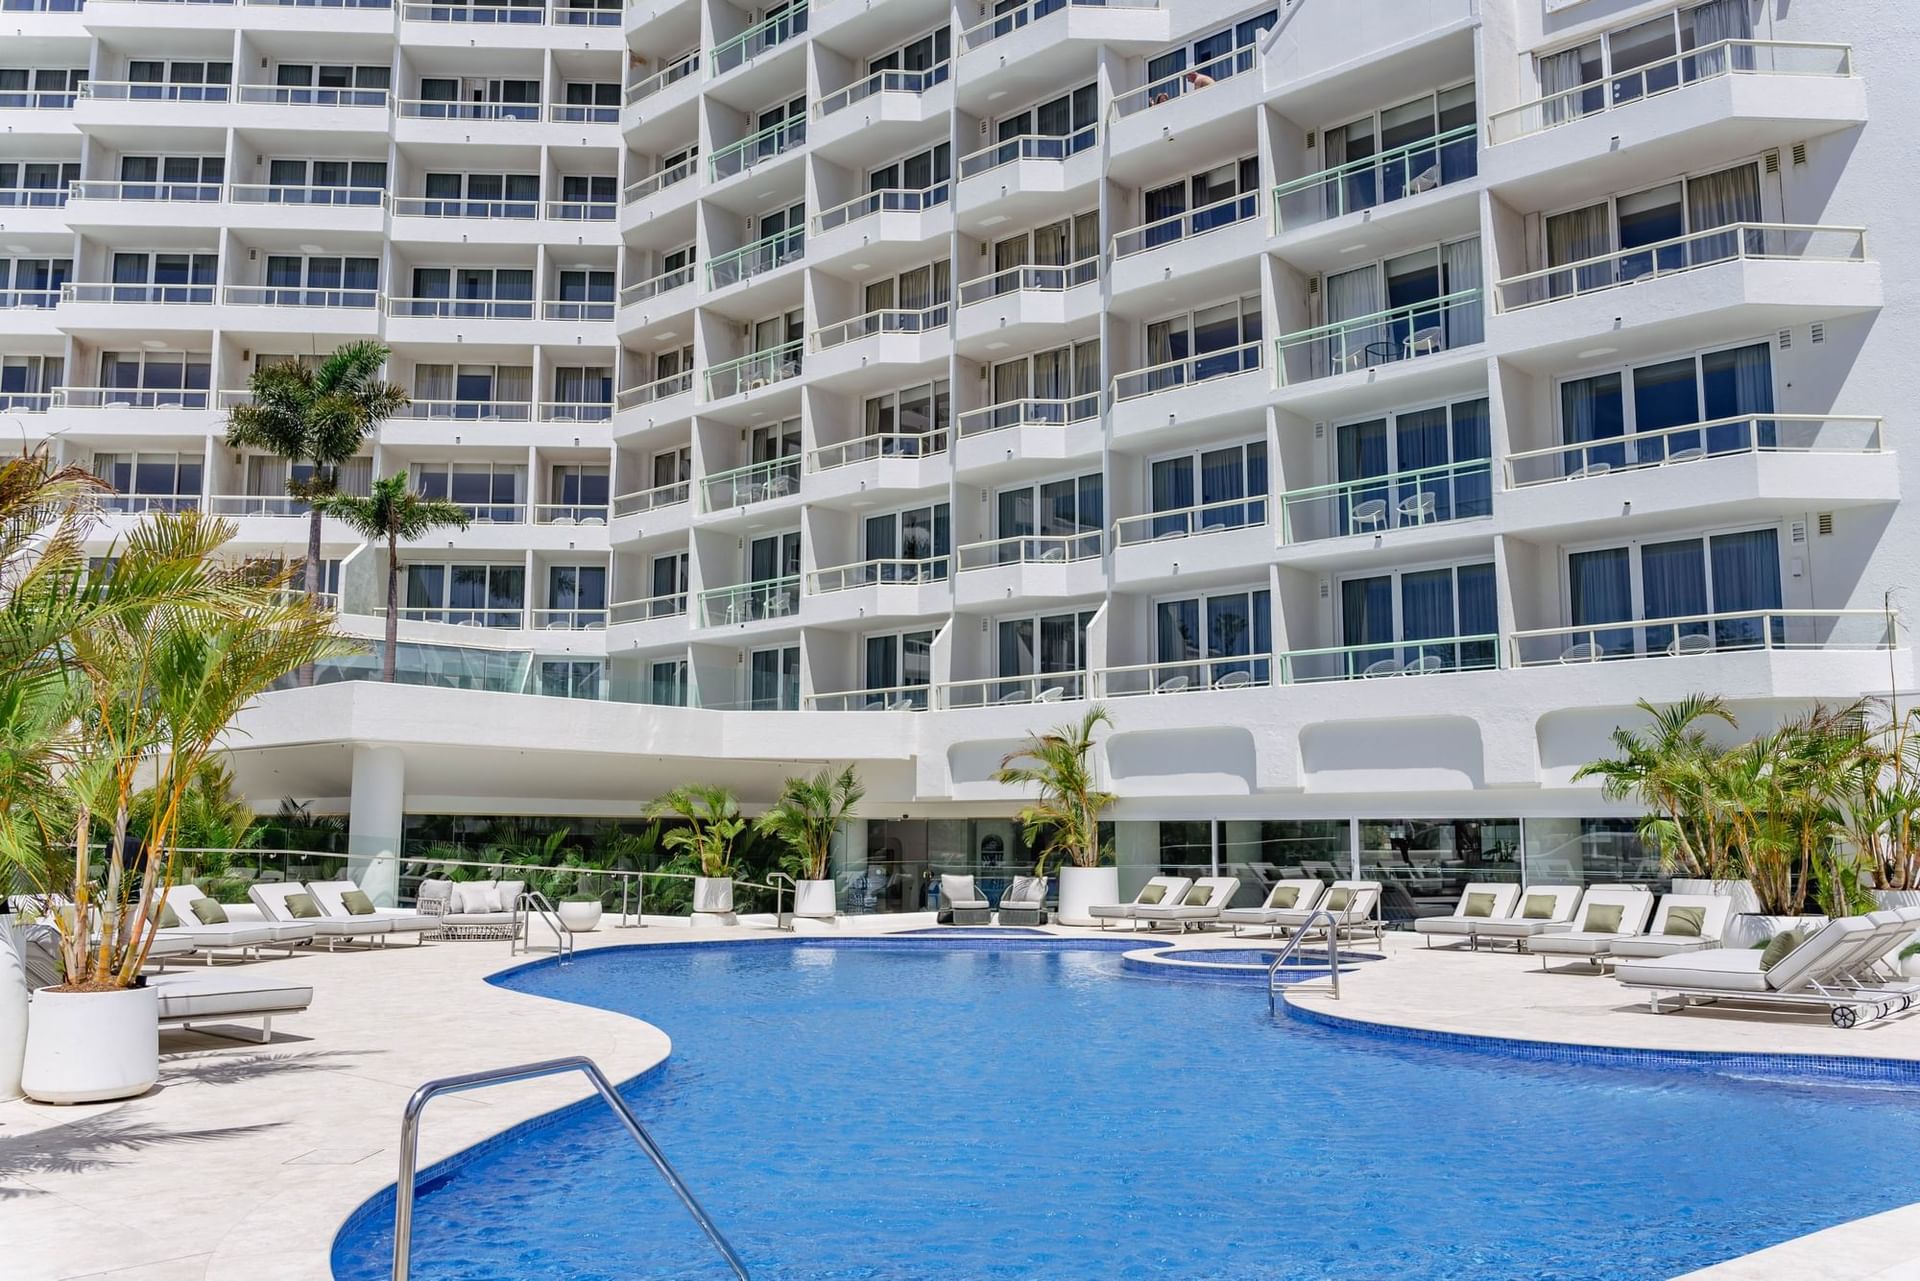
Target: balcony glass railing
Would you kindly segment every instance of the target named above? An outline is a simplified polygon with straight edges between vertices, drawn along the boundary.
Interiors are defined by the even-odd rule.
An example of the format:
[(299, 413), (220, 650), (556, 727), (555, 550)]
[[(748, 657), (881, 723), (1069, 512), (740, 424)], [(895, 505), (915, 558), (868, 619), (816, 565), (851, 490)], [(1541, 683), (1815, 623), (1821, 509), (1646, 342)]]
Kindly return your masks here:
[(1724, 40), (1563, 91), (1489, 115), (1489, 142), (1497, 145), (1706, 80), (1733, 74), (1758, 74), (1843, 77), (1852, 75), (1850, 45), (1748, 40)]
[(1498, 311), (1507, 312), (1737, 260), (1773, 260), (1839, 263), (1867, 261), (1865, 228), (1778, 224), (1736, 223), (1544, 269), (1500, 281), (1494, 290)]
[(544, 25), (546, 18), (545, 9), (539, 5), (525, 4), (496, 5), (407, 3), (403, 5), (401, 15), (404, 21), (483, 25)]
[(628, 85), (624, 94), (625, 105), (632, 106), (650, 97), (671, 85), (698, 72), (702, 64), (699, 52), (695, 51), (672, 63), (655, 73)]
[(1251, 220), (1258, 216), (1259, 198), (1256, 192), (1247, 192), (1192, 211), (1179, 214), (1118, 233), (1113, 237), (1112, 252), (1116, 259), (1147, 251), (1168, 244), (1192, 239), (1223, 227)]
[(792, 117), (712, 152), (708, 158), (709, 181), (717, 181), (751, 171), (760, 164), (803, 146), (806, 140), (806, 118), (804, 114)]
[(0, 310), (11, 309), (46, 309), (56, 307), (62, 294), (59, 289), (0, 289)]
[(45, 413), (52, 407), (53, 395), (52, 391), (38, 392), (0, 391), (0, 411), (23, 413)]
[(538, 608), (529, 611), (531, 627), (541, 630), (602, 630), (608, 625), (608, 610), (604, 607), (570, 608)]
[(946, 453), (948, 437), (944, 429), (919, 433), (878, 433), (815, 449), (808, 457), (810, 471), (821, 472), (876, 459), (915, 459), (940, 455)]
[(211, 497), (208, 503), (209, 512), (215, 515), (239, 517), (295, 517), (307, 515), (310, 510), (308, 503), (285, 494), (271, 495), (218, 495)]
[(52, 188), (18, 188), (0, 189), (0, 208), (60, 208), (68, 204), (69, 190), (65, 187)]
[(610, 605), (608, 610), (610, 622), (614, 624), (630, 624), (660, 619), (682, 617), (688, 613), (689, 593), (682, 591), (617, 602)]
[(231, 100), (231, 86), (223, 84), (177, 83), (86, 80), (79, 86), (80, 99), (119, 101), (223, 103)]
[(151, 512), (183, 512), (200, 510), (203, 503), (199, 494), (116, 494), (101, 495), (94, 500), (102, 511), (117, 514), (141, 514)]
[(1068, 424), (1097, 418), (1100, 411), (1100, 397), (1097, 392), (1071, 399), (1024, 399), (1005, 402), (960, 414), (958, 421), (959, 435), (963, 438), (1016, 427), (1061, 427)]
[(113, 303), (143, 305), (210, 305), (214, 300), (217, 286), (211, 282), (150, 284), (70, 282), (62, 286), (61, 301), (80, 303)]
[(221, 201), (223, 194), (222, 183), (209, 183), (76, 181), (69, 185), (71, 198), (76, 200), (214, 203)]
[(533, 407), (529, 401), (430, 399), (415, 398), (396, 413), (395, 418), (440, 421), (498, 421), (525, 422), (531, 420)]
[(805, 236), (803, 227), (792, 227), (711, 259), (706, 263), (707, 287), (711, 290), (721, 289), (801, 260), (804, 255)]
[(224, 305), (322, 308), (377, 309), (380, 295), (376, 289), (337, 289), (266, 286), (229, 286), (222, 289), (221, 300)]
[(545, 320), (578, 322), (585, 321), (607, 321), (613, 319), (617, 309), (614, 301), (608, 300), (550, 300), (542, 302), (541, 315)]
[(692, 370), (666, 376), (649, 383), (623, 389), (616, 394), (615, 405), (617, 410), (626, 410), (691, 392), (693, 385)]
[(595, 527), (606, 525), (609, 513), (609, 504), (573, 503), (547, 503), (532, 506), (534, 524), (546, 525)]
[(1264, 351), (1262, 343), (1252, 342), (1239, 347), (1230, 347), (1117, 375), (1113, 381), (1113, 395), (1116, 403), (1177, 388), (1262, 369)]
[(1078, 700), (1087, 696), (1089, 675), (1084, 669), (943, 682), (934, 688), (936, 705), (945, 708), (975, 708)]
[(1094, 147), (1098, 137), (1098, 126), (1089, 125), (1069, 135), (1022, 135), (1002, 140), (968, 154), (961, 159), (959, 169), (962, 179), (972, 177), (1020, 160), (1060, 162)]
[(1368, 644), (1291, 651), (1278, 656), (1283, 682), (1293, 684), (1312, 683), (1321, 681), (1431, 675), (1449, 672), (1493, 669), (1499, 665), (1500, 647), (1497, 634), (1430, 638), (1412, 638)]
[(894, 189), (880, 189), (829, 209), (813, 218), (813, 227), (817, 234), (884, 212), (918, 212), (946, 203), (950, 196), (950, 185), (944, 182), (922, 190)]
[(621, 11), (617, 4), (605, 6), (589, 3), (557, 3), (552, 6), (550, 17), (553, 25), (570, 27), (591, 26), (611, 27), (620, 25), (622, 21)]
[(67, 386), (53, 389), (54, 407), (114, 409), (143, 409), (160, 408), (207, 409), (211, 401), (211, 391), (201, 388), (144, 388)]
[(949, 319), (950, 307), (944, 302), (923, 310), (880, 309), (815, 331), (808, 337), (810, 345), (814, 351), (826, 350), (865, 338), (883, 334), (915, 335), (945, 328)]
[(549, 200), (543, 204), (543, 216), (550, 220), (566, 222), (586, 222), (615, 221), (618, 213), (618, 204), (612, 201), (582, 200)]
[(543, 401), (536, 406), (539, 420), (545, 422), (567, 422), (582, 423), (611, 421), (613, 406), (611, 402)]
[(1152, 9), (1160, 7), (1152, 3), (1134, 3), (1126, 5), (1109, 5), (1106, 0), (1030, 0), (1025, 4), (1007, 10), (961, 32), (960, 43), (963, 51), (972, 51), (1030, 25), (1042, 18), (1070, 7), (1093, 7), (1111, 11), (1117, 9)]
[(241, 104), (312, 107), (386, 109), (389, 102), (388, 90), (375, 88), (343, 88), (243, 84), (238, 86), (237, 99)]
[(1484, 342), (1483, 291), (1470, 289), (1282, 336), (1274, 342), (1282, 385), (1290, 385), (1347, 372), (1363, 370)]
[(1648, 620), (1628, 620), (1514, 632), (1510, 637), (1512, 662), (1517, 666), (1573, 665), (1641, 658), (1680, 657), (1754, 650), (1802, 650), (1865, 651), (1893, 649), (1898, 643), (1898, 614), (1884, 609), (1836, 610), (1772, 609), (1679, 616)]
[(1024, 291), (1043, 292), (1060, 292), (1097, 281), (1101, 262), (1097, 255), (1072, 264), (1058, 265), (1033, 264), (1018, 266), (963, 282), (959, 294), (960, 305), (965, 306)]
[(541, 205), (537, 199), (517, 200), (474, 200), (390, 194), (388, 200), (393, 216), (399, 218), (424, 218), (441, 219), (464, 218), (499, 220), (531, 220), (539, 217)]
[(807, 590), (814, 594), (833, 593), (878, 585), (916, 585), (945, 581), (949, 574), (949, 563), (946, 557), (924, 558), (886, 558), (869, 560), (815, 571), (808, 576)]
[(1268, 519), (1268, 498), (1262, 494), (1121, 518), (1115, 524), (1116, 546), (1128, 546), (1240, 529), (1266, 526)]
[(447, 121), (510, 121), (537, 122), (540, 117), (540, 104), (532, 102), (519, 102), (398, 99), (395, 103), (396, 113), (400, 118)]
[(530, 320), (534, 314), (534, 302), (530, 299), (465, 299), (389, 297), (386, 312), (391, 317), (454, 319), (496, 319)]
[(267, 184), (230, 184), (227, 189), (227, 199), (236, 204), (329, 207), (379, 208), (384, 202), (386, 193), (381, 187), (289, 186)]
[[(40, 91), (8, 90), (0, 92), (0, 110), (63, 110), (72, 108), (78, 95), (71, 91)], [(80, 10), (79, 2), (75, 0), (71, 9), (60, 11), (73, 12)], [(1, 7), (0, 11), (8, 11)]]
[(1478, 170), (1477, 126), (1468, 125), (1287, 182), (1273, 188), (1276, 232), (1283, 233), (1435, 190), (1475, 176)]
[(800, 580), (797, 575), (718, 588), (701, 592), (699, 622), (703, 626), (724, 626), (765, 620), (789, 618), (798, 612), (800, 597)]
[(1724, 457), (1763, 453), (1835, 454), (1878, 454), (1884, 450), (1884, 422), (1878, 416), (1837, 416), (1767, 414), (1739, 416), (1508, 454), (1504, 464), (1508, 489)]
[(1168, 103), (1176, 98), (1195, 93), (1233, 76), (1252, 69), (1259, 64), (1260, 51), (1257, 45), (1246, 45), (1176, 74), (1171, 77), (1116, 96), (1110, 108), (1110, 116), (1116, 120)]
[[(523, 630), (527, 625), (527, 612), (523, 606), (516, 604), (487, 605), (476, 604), (456, 606), (404, 606), (396, 611), (401, 622), (422, 622), (458, 626), (513, 630)], [(374, 617), (384, 618), (388, 611), (382, 606), (377, 606), (370, 611)]]
[(702, 512), (711, 513), (797, 495), (800, 489), (801, 459), (796, 455), (713, 473), (701, 479)]
[(631, 306), (691, 284), (695, 275), (695, 267), (691, 264), (624, 287), (619, 296), (620, 306)]
[(774, 16), (768, 18), (727, 41), (714, 47), (710, 55), (711, 75), (718, 76), (743, 65), (769, 50), (787, 42), (808, 30), (809, 6), (802, 0)]
[(1282, 541), (1293, 544), (1487, 516), (1491, 514), (1491, 461), (1478, 458), (1435, 467), (1360, 478), (1290, 491), (1281, 495)]
[(822, 117), (830, 116), (858, 102), (879, 94), (898, 93), (917, 96), (948, 79), (950, 63), (941, 64), (924, 70), (882, 70), (822, 98), (815, 106), (815, 112)]
[(628, 204), (636, 203), (680, 183), (693, 176), (697, 171), (697, 157), (689, 157), (630, 184), (623, 192), (623, 201)]
[(619, 123), (619, 107), (608, 104), (569, 104), (556, 103), (547, 105), (547, 121), (554, 123)]
[(827, 711), (926, 711), (932, 698), (932, 686), (921, 684), (847, 691), (816, 693), (803, 696), (803, 706), (808, 710)]
[(1276, 667), (1273, 654), (1229, 654), (1102, 668), (1092, 672), (1092, 697), (1101, 698), (1172, 694), (1210, 690), (1232, 690), (1266, 686), (1275, 683)]
[(964, 545), (957, 550), (958, 571), (965, 572), (1015, 564), (1057, 564), (1096, 558), (1101, 555), (1103, 543), (1102, 531), (1094, 530), (1068, 534), (1018, 535)]
[(692, 481), (678, 481), (616, 496), (613, 501), (613, 514), (617, 517), (634, 516), (685, 504), (691, 500)]
[(755, 390), (798, 377), (802, 371), (804, 340), (795, 340), (779, 347), (758, 352), (709, 368), (706, 372), (706, 400), (719, 400), (740, 393)]

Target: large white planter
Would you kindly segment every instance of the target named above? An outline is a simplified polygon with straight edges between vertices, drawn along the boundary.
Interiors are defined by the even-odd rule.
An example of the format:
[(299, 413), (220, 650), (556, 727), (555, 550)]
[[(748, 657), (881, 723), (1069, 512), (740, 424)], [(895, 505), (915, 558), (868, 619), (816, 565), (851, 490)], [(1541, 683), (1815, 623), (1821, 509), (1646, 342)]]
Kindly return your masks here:
[(562, 901), (555, 906), (559, 921), (569, 932), (576, 933), (592, 932), (602, 919), (602, 904), (596, 901)]
[(837, 914), (836, 886), (833, 880), (800, 880), (796, 882), (793, 904), (794, 917), (814, 919), (833, 919)]
[(1751, 883), (1745, 879), (1731, 880), (1718, 880), (1675, 877), (1672, 882), (1671, 892), (1678, 894), (1703, 895), (1720, 895), (1730, 897), (1733, 901), (1730, 907), (1730, 914), (1754, 913), (1760, 912), (1760, 903)]
[(44, 1103), (69, 1104), (104, 1101), (141, 1095), (153, 1087), (158, 1077), (158, 992), (150, 987), (107, 992), (62, 992), (44, 988), (32, 996), (22, 1086), (27, 1096)]
[(719, 915), (731, 913), (733, 909), (733, 881), (727, 877), (702, 877), (694, 877), (693, 908), (694, 913)]
[(1058, 908), (1054, 919), (1060, 924), (1086, 926), (1098, 924), (1087, 910), (1094, 905), (1120, 903), (1118, 869), (1114, 867), (1087, 868), (1075, 866), (1064, 866), (1059, 869)]
[(25, 927), (12, 914), (0, 914), (0, 1102), (16, 1098), (22, 1093), (20, 1085), (27, 1038), (29, 994), (24, 961)]

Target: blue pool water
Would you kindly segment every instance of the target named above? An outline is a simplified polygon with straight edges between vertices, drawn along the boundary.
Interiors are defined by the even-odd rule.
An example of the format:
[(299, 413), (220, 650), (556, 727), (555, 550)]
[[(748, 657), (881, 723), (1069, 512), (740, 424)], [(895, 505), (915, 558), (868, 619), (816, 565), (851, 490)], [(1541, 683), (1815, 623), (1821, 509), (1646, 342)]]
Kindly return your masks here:
[[(1359, 1036), (1268, 1015), (1264, 994), (1233, 985), (1156, 983), (1124, 976), (1115, 950), (1002, 948), (981, 942), (951, 949), (817, 943), (614, 949), (524, 968), (497, 981), (519, 992), (622, 1011), (655, 1023), (674, 1039), (669, 1062), (625, 1092), (761, 1281), (1199, 1281), (1359, 1278), (1653, 1281), (1920, 1197), (1920, 1090), (1794, 1085), (1708, 1074), (1551, 1065)], [(424, 1281), (720, 1281), (727, 1272), (604, 1109), (574, 1111), (429, 1174), (417, 1209), (413, 1276)], [(340, 1281), (387, 1277), (391, 1207), (377, 1200), (339, 1235), (332, 1264)]]

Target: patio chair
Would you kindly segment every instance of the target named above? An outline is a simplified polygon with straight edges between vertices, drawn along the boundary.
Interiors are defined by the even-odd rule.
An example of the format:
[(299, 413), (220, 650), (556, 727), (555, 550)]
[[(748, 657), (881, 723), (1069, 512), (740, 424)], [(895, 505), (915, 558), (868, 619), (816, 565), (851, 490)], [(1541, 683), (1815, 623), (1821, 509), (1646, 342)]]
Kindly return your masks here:
[(1715, 648), (1712, 636), (1705, 633), (1689, 633), (1676, 636), (1666, 649), (1667, 656), (1684, 656), (1710, 654)]
[(1047, 879), (1039, 876), (1017, 876), (1002, 895), (997, 911), (999, 924), (1005, 926), (1037, 926), (1045, 924), (1047, 917), (1045, 902), (1047, 891)]
[(1279, 929), (1306, 930), (1314, 934), (1326, 934), (1326, 920), (1315, 915), (1323, 912), (1332, 915), (1334, 933), (1343, 938), (1367, 932), (1377, 939), (1382, 935), (1383, 925), (1379, 913), (1383, 885), (1377, 880), (1335, 880), (1327, 887), (1325, 895), (1310, 907), (1272, 910), (1270, 924)]
[(1600, 661), (1604, 656), (1604, 651), (1596, 644), (1590, 642), (1573, 645), (1563, 650), (1557, 659), (1560, 664), (1588, 663)]
[[(323, 915), (318, 903), (299, 881), (269, 884), (256, 883), (249, 888), (249, 897), (269, 921), (310, 926), (316, 938), (325, 940), (330, 952), (340, 940), (358, 941), (371, 947), (376, 936), (389, 932), (391, 926), (384, 920), (373, 918), (337, 919)], [(309, 909), (311, 914), (299, 915)]]
[(1404, 674), (1405, 667), (1398, 659), (1390, 658), (1378, 660), (1368, 665), (1362, 672), (1363, 678), (1373, 678)]
[(1498, 882), (1470, 882), (1464, 888), (1454, 910), (1449, 915), (1418, 918), (1414, 923), (1414, 930), (1427, 938), (1427, 946), (1432, 947), (1434, 937), (1463, 938), (1471, 949), (1477, 950), (1478, 927), (1481, 923), (1508, 918), (1514, 910), (1520, 890), (1518, 883)]
[(1356, 533), (1363, 527), (1374, 530), (1382, 529), (1385, 524), (1387, 509), (1387, 500), (1377, 498), (1365, 500), (1353, 505), (1349, 511), (1349, 524)]
[(258, 1042), (270, 1041), (272, 1020), (279, 1015), (303, 1012), (310, 1006), (313, 994), (310, 985), (269, 979), (182, 972), (149, 976), (146, 984), (158, 992), (159, 1026), (209, 1032), (209, 1027), (241, 1021), (259, 1020)]
[(1163, 901), (1157, 904), (1136, 904), (1132, 910), (1131, 919), (1146, 923), (1150, 930), (1157, 930), (1160, 924), (1176, 924), (1183, 935), (1190, 929), (1201, 929), (1218, 922), (1222, 913), (1240, 888), (1240, 881), (1234, 877), (1200, 877), (1175, 901)]
[(1593, 969), (1601, 970), (1611, 945), (1620, 939), (1633, 937), (1643, 930), (1652, 911), (1655, 897), (1652, 892), (1642, 889), (1617, 887), (1594, 887), (1584, 895), (1574, 929), (1543, 934), (1528, 941), (1528, 952), (1540, 956), (1543, 970), (1550, 955), (1586, 959)]
[(1576, 884), (1528, 885), (1518, 896), (1514, 910), (1506, 919), (1483, 920), (1476, 923), (1470, 937), (1476, 943), (1484, 941), (1492, 945), (1504, 942), (1513, 943), (1516, 952), (1545, 936), (1571, 931), (1583, 896), (1582, 887)]
[(1428, 326), (1415, 331), (1405, 339), (1405, 356), (1411, 358), (1420, 354), (1434, 354), (1444, 349), (1444, 332), (1439, 326)]
[(1277, 931), (1279, 913), (1290, 911), (1308, 911), (1318, 904), (1325, 892), (1325, 883), (1314, 878), (1276, 880), (1258, 907), (1226, 908), (1220, 914), (1220, 921), (1232, 927), (1237, 937), (1244, 927), (1266, 927), (1270, 935)]
[(1066, 692), (1064, 686), (1054, 685), (1042, 690), (1034, 696), (1033, 703), (1052, 703), (1061, 701), (1064, 697)]
[(456, 941), (513, 939), (518, 929), (515, 908), (525, 882), (508, 880), (456, 882), (449, 880), (429, 878), (421, 880), (416, 892), (416, 910), (438, 919), (437, 938)]
[(1427, 654), (1406, 664), (1401, 674), (1411, 676), (1429, 674), (1447, 669), (1447, 662), (1440, 655)]
[(1593, 461), (1569, 473), (1567, 478), (1572, 479), (1587, 478), (1608, 475), (1613, 469), (1612, 464), (1602, 461)]
[(1667, 453), (1664, 460), (1667, 464), (1696, 461), (1707, 457), (1706, 450), (1698, 445)]
[(367, 895), (351, 879), (327, 882), (308, 882), (307, 887), (326, 917), (337, 919), (360, 920), (371, 918), (387, 921), (389, 928), (388, 933), (379, 937), (383, 945), (393, 935), (413, 934), (417, 944), (424, 942), (427, 935), (441, 929), (441, 919), (434, 915), (397, 907), (389, 908), (374, 906)]
[(1185, 675), (1176, 675), (1159, 682), (1155, 687), (1154, 692), (1158, 694), (1166, 694), (1186, 691), (1191, 686), (1191, 678)]
[(1191, 878), (1175, 876), (1154, 876), (1145, 883), (1130, 902), (1118, 904), (1096, 904), (1088, 907), (1088, 914), (1100, 923), (1100, 929), (1106, 930), (1110, 921), (1134, 920), (1133, 913), (1136, 908), (1178, 902), (1192, 885)]
[(1404, 497), (1396, 505), (1396, 513), (1402, 521), (1418, 525), (1426, 523), (1434, 519), (1437, 510), (1436, 497), (1433, 493), (1424, 491)]
[(1251, 673), (1243, 669), (1226, 672), (1214, 681), (1213, 688), (1217, 690), (1226, 690), (1250, 687), (1253, 683), (1253, 678)]
[(1409, 182), (1407, 188), (1407, 195), (1421, 194), (1438, 188), (1441, 184), (1440, 166), (1435, 163), (1414, 176)]
[(1728, 895), (1667, 894), (1661, 899), (1649, 929), (1643, 934), (1614, 941), (1608, 949), (1608, 959), (1645, 959), (1719, 948), (1734, 900)]
[(302, 922), (275, 922), (255, 908), (220, 904), (190, 883), (168, 887), (162, 902), (160, 926), (155, 937), (184, 940), (212, 966), (219, 952), (238, 952), (243, 960), (256, 958), (261, 947), (280, 947), (291, 953), (294, 947), (311, 942), (317, 931)]
[(939, 881), (939, 904), (936, 915), (937, 923), (966, 926), (983, 926), (991, 923), (992, 911), (991, 903), (977, 889), (973, 875), (941, 874)]

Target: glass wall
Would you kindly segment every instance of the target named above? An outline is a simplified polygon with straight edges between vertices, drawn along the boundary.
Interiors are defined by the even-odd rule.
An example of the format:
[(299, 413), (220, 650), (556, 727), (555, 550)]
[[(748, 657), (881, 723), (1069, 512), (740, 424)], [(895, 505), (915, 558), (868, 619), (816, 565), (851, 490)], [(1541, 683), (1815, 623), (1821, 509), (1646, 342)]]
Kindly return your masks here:
[(1219, 858), (1220, 874), (1238, 877), (1242, 886), (1233, 899), (1232, 906), (1259, 906), (1277, 881), (1316, 878), (1328, 883), (1345, 878), (1351, 867), (1351, 823), (1347, 820), (1225, 820), (1220, 823)]
[(867, 820), (864, 844), (853, 842), (837, 854), (835, 869), (843, 911), (851, 914), (928, 911), (938, 908), (938, 877), (944, 873), (975, 875), (982, 894), (995, 904), (1015, 876), (1031, 874), (1036, 857), (1023, 839), (1017, 822), (1009, 818)]
[(1670, 886), (1670, 876), (1662, 870), (1658, 850), (1641, 840), (1635, 820), (1612, 818), (1539, 818), (1527, 820), (1524, 826), (1524, 854), (1526, 879), (1529, 884), (1576, 884), (1588, 886), (1625, 883), (1645, 886), (1663, 894)]
[(1423, 916), (1452, 913), (1467, 882), (1486, 880), (1519, 882), (1521, 878), (1519, 819), (1494, 819), (1443, 819), (1361, 820), (1359, 824), (1360, 878), (1381, 881), (1383, 918), (1390, 924), (1403, 924)]

